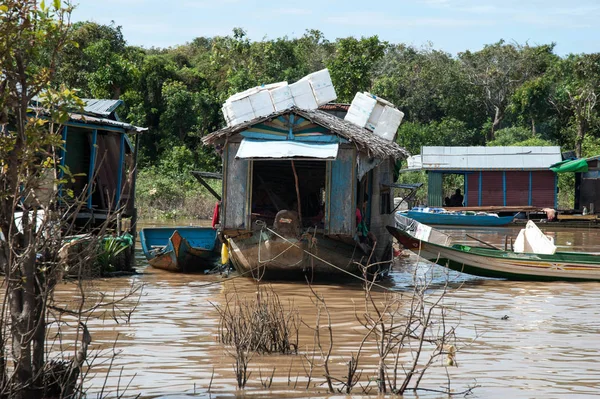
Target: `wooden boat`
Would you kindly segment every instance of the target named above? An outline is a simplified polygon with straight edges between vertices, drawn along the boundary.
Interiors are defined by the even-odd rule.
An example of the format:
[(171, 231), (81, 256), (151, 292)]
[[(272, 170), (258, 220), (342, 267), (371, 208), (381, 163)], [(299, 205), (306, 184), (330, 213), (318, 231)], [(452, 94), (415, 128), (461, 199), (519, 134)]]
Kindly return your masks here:
[[(336, 240), (326, 236), (295, 238), (281, 238), (269, 231), (265, 231), (254, 234), (229, 239), (229, 256), (235, 268), (239, 273), (259, 279), (274, 279), (293, 280), (339, 278), (345, 277), (362, 276), (362, 268), (359, 264), (365, 264), (369, 257), (370, 252), (354, 243)], [(378, 264), (371, 267), (368, 271), (369, 275), (385, 276), (389, 270), (389, 265)], [(377, 263), (373, 257), (370, 263)]]
[(421, 223), (432, 225), (449, 225), (472, 226), (503, 226), (513, 222), (515, 216), (506, 216), (500, 217), (496, 215), (484, 214), (474, 214), (474, 215), (462, 213), (433, 213), (410, 210), (403, 213), (404, 215)]
[(352, 278), (363, 273), (362, 265), (371, 264), (367, 271), (369, 275), (385, 276), (391, 266), (391, 241), (390, 239), (389, 259), (378, 259), (368, 244), (355, 241), (352, 237), (330, 237), (317, 230), (313, 229), (301, 234), (298, 229), (296, 212), (283, 210), (277, 214), (275, 223), (272, 229), (265, 225), (259, 230), (230, 237), (228, 241), (229, 253), (232, 264), (239, 273), (259, 279), (315, 279), (348, 277)]
[(213, 268), (219, 256), (217, 249), (217, 231), (209, 227), (163, 227), (159, 228), (145, 228), (140, 231), (140, 239), (143, 251), (150, 265), (156, 268), (174, 272), (199, 272)]
[[(554, 280), (600, 280), (600, 255), (593, 254), (566, 252), (557, 252), (552, 255), (547, 255), (528, 253), (518, 253), (496, 249), (454, 244), (441, 244), (437, 238), (431, 242), (424, 237), (416, 238), (414, 231), (404, 229), (397, 224), (396, 226), (387, 226), (388, 231), (406, 248), (427, 259), (453, 270), (479, 276), (501, 278), (515, 280), (533, 280), (537, 281)], [(442, 232), (439, 236), (445, 236)]]

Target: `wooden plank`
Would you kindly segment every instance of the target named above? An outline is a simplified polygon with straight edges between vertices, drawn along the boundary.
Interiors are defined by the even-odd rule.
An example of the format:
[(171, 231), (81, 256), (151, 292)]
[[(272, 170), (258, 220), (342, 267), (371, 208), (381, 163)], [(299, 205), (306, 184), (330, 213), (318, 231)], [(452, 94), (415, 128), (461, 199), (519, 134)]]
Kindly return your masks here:
[(243, 159), (236, 159), (235, 156), (239, 148), (239, 143), (229, 143), (227, 147), (227, 166), (225, 178), (226, 191), (224, 207), (224, 229), (245, 229), (249, 228), (247, 220), (248, 218), (246, 213), (250, 187), (250, 183), (248, 178), (250, 169), (250, 161)]
[(328, 234), (333, 234), (352, 235), (354, 231), (354, 222), (356, 205), (355, 184), (356, 179), (355, 172), (355, 153), (354, 149), (340, 149), (336, 160), (331, 162), (330, 172), (328, 178), (329, 201), (328, 224)]
[(557, 217), (558, 220), (569, 221), (594, 221), (598, 220), (598, 215), (570, 215), (558, 214)]

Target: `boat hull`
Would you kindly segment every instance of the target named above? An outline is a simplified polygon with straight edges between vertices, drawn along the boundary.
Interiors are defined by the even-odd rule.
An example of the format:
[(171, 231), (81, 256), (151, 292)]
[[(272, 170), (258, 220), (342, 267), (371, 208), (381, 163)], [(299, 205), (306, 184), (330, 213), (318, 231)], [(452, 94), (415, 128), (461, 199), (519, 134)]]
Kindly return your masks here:
[(500, 217), (485, 215), (461, 215), (437, 213), (432, 213), (413, 211), (409, 211), (404, 214), (408, 217), (422, 223), (430, 225), (451, 225), (474, 226), (504, 226), (513, 222), (515, 216), (506, 216)]
[[(305, 240), (283, 239), (258, 232), (251, 235), (229, 239), (229, 254), (232, 263), (238, 273), (258, 279), (299, 280), (327, 279), (331, 278), (338, 279), (343, 277), (354, 278), (363, 274), (361, 263), (367, 264), (369, 256), (361, 246), (354, 245), (327, 237), (311, 238)], [(368, 268), (368, 274), (386, 275), (391, 265), (391, 250), (390, 248), (389, 265), (385, 264), (385, 260), (378, 260), (384, 263)], [(372, 258), (370, 263), (377, 263)]]
[(600, 256), (588, 254), (566, 253), (558, 253), (554, 255), (520, 254), (504, 251), (474, 247), (460, 246), (450, 247), (431, 243), (413, 237), (406, 232), (388, 225), (389, 232), (406, 248), (429, 260), (453, 270), (478, 276), (500, 278), (516, 280), (555, 281), (576, 281), (589, 280), (596, 281), (600, 280)]
[[(173, 272), (193, 273), (212, 269), (218, 259), (216, 231), (211, 228), (193, 227), (180, 227), (178, 228), (155, 228), (143, 229), (140, 233), (140, 239), (144, 253), (149, 263), (153, 267)], [(159, 248), (158, 252), (154, 248)]]

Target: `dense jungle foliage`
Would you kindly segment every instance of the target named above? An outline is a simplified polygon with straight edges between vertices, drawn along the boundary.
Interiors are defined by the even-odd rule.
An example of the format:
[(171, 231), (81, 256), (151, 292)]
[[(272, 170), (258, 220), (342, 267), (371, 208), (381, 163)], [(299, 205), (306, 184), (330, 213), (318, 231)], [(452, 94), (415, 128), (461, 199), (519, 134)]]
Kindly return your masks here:
[[(559, 56), (554, 53), (554, 44), (535, 45), (500, 42), (487, 45), (479, 51), (467, 51), (454, 55), (426, 46), (421, 48), (382, 41), (378, 37), (342, 38), (330, 42), (319, 30), (309, 30), (301, 37), (250, 41), (243, 29), (236, 28), (229, 37), (199, 37), (177, 47), (147, 49), (128, 45), (119, 26), (83, 22), (75, 25), (72, 31), (72, 42), (61, 55), (56, 82), (79, 90), (80, 97), (121, 98), (125, 103), (118, 116), (129, 122), (150, 129), (142, 136), (138, 196), (142, 210), (155, 209), (153, 215), (172, 216), (206, 216), (210, 206), (197, 207), (198, 197), (205, 194), (193, 180), (189, 170), (217, 170), (221, 161), (211, 150), (201, 145), (201, 137), (225, 125), (219, 108), (228, 96), (253, 86), (285, 80), (291, 83), (309, 73), (325, 67), (329, 68), (340, 102), (350, 102), (357, 91), (367, 90), (396, 104), (406, 115), (398, 133), (398, 143), (416, 155), (424, 145), (560, 145), (564, 151), (573, 149), (579, 156), (600, 155), (600, 128), (596, 102), (600, 86), (600, 53)], [(570, 206), (569, 190), (561, 190), (561, 206)], [(568, 187), (569, 176), (561, 178), (561, 186)], [(422, 180), (424, 176), (407, 176), (403, 178)]]

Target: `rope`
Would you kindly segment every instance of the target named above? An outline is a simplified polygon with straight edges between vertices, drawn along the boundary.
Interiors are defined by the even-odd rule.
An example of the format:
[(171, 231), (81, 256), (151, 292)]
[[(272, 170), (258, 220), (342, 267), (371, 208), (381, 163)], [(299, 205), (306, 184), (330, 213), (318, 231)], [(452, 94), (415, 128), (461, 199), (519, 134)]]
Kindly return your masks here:
[[(368, 280), (364, 278), (333, 264), (302, 248), (291, 242), (284, 237), (280, 235), (276, 232), (265, 226), (264, 228), (268, 230), (280, 238), (288, 242), (292, 246), (294, 246), (300, 249), (304, 252), (324, 263), (334, 268), (355, 278), (371, 285), (382, 289), (389, 292), (397, 294), (399, 291), (384, 286), (373, 281)], [(463, 310), (455, 307), (445, 305), (441, 305), (441, 307), (459, 312), (466, 314), (470, 314), (476, 316), (484, 318), (495, 319), (499, 318), (491, 316)], [(423, 302), (432, 305), (434, 304), (428, 301)]]
[[(375, 282), (366, 279), (331, 263), (308, 251), (300, 247), (266, 226), (263, 221), (262, 225), (256, 222), (257, 225), (261, 225), (261, 236), (259, 239), (259, 263), (260, 261), (260, 246), (262, 237), (262, 233), (264, 229), (269, 231), (278, 237), (284, 240), (290, 244), (290, 247), (283, 251), (282, 253), (293, 247), (298, 248), (312, 257), (348, 275), (361, 281), (377, 287), (389, 292), (396, 294), (400, 291), (389, 288)], [(254, 268), (234, 276), (222, 280), (206, 283), (194, 287), (202, 287), (202, 288), (214, 285), (226, 283), (227, 282), (247, 275), (256, 270)], [(444, 305), (439, 305), (442, 308), (453, 310), (462, 313), (484, 318), (497, 320), (498, 318), (493, 316), (485, 315), (474, 312), (468, 311), (451, 306)], [(431, 301), (424, 301), (424, 303), (434, 305)], [(508, 318), (504, 315), (501, 319), (504, 320)]]

